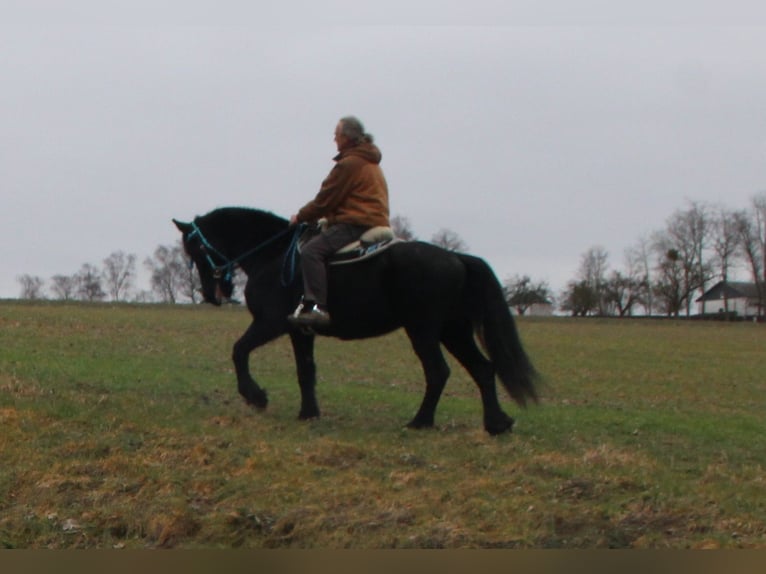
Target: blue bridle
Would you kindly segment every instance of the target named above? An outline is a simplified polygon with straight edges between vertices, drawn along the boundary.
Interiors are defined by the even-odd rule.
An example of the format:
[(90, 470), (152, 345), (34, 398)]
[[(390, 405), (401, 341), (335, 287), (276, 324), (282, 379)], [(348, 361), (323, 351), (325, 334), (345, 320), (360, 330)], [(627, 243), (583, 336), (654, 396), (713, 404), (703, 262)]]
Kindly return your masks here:
[[(187, 237), (187, 241), (197, 236), (203, 247), (203, 252), (211, 268), (216, 279), (223, 277), (225, 281), (231, 281), (234, 268), (243, 260), (292, 232), (293, 236), (284, 257), (281, 280), (283, 286), (289, 286), (294, 280), (297, 261), (298, 242), (306, 226), (304, 223), (289, 227), (285, 230), (273, 236), (237, 257), (230, 259), (210, 243), (196, 223), (192, 222), (192, 230)], [(222, 259), (224, 263), (219, 265), (214, 260), (211, 253)], [(189, 267), (193, 266), (192, 260)]]

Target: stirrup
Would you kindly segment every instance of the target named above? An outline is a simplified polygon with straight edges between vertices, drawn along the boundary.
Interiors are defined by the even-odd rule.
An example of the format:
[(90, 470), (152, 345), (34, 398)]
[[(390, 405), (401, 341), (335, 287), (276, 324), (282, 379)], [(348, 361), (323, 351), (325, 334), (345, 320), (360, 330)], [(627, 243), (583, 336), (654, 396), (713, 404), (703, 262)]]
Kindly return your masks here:
[(304, 327), (326, 327), (330, 325), (331, 321), (328, 311), (322, 310), (318, 305), (312, 304), (309, 309), (302, 300), (296, 309), (292, 314), (288, 316), (288, 321), (292, 324)]
[(297, 319), (300, 314), (304, 312), (303, 311), (305, 305), (303, 299), (301, 299), (301, 300), (296, 308), (292, 314), (288, 316), (288, 320)]

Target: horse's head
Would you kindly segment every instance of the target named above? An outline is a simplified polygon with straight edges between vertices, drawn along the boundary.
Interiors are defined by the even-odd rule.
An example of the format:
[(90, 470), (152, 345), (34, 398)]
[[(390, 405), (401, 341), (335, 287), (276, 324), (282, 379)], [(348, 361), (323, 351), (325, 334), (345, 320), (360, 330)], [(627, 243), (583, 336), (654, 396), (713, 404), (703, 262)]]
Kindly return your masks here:
[(190, 258), (193, 265), (196, 265), (202, 286), (202, 294), (205, 301), (214, 305), (219, 306), (225, 301), (231, 298), (234, 288), (232, 278), (233, 266), (216, 248), (211, 245), (196, 223), (185, 223), (173, 219), (174, 223), (182, 234), (182, 242), (185, 251)]

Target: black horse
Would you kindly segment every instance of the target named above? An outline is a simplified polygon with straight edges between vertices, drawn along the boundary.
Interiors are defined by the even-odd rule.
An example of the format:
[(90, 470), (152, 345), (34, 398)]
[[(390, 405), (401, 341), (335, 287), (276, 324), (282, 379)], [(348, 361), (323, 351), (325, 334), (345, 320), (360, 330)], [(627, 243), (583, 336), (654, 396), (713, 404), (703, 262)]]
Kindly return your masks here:
[[(433, 427), (435, 411), (450, 372), (442, 352), (441, 344), (453, 355), (475, 380), (481, 394), (485, 430), (493, 435), (511, 430), (514, 420), (503, 411), (497, 397), (494, 375), (498, 376), (512, 398), (521, 406), (537, 401), (536, 373), (524, 350), (498, 280), (489, 266), (480, 258), (446, 250), (426, 242), (402, 241), (361, 262), (330, 266), (328, 306), (333, 323), (316, 333), (346, 340), (379, 336), (403, 327), (424, 369), (426, 387), (421, 406), (408, 426), (414, 428)], [(183, 235), (184, 249), (197, 267), (205, 301), (217, 305), (232, 294), (232, 273), (236, 265), (248, 276), (244, 297), (254, 320), (232, 349), (239, 391), (248, 404), (265, 409), (268, 401), (266, 393), (253, 379), (249, 370), (250, 352), (284, 334), (289, 334), (294, 352), (301, 395), (300, 420), (320, 416), (315, 390), (314, 334), (291, 325), (286, 319), (301, 300), (302, 286), (296, 245), (300, 227), (290, 227), (287, 220), (263, 211), (241, 208), (220, 208), (187, 224), (173, 220)], [(489, 359), (479, 350), (474, 335), (481, 341)]]

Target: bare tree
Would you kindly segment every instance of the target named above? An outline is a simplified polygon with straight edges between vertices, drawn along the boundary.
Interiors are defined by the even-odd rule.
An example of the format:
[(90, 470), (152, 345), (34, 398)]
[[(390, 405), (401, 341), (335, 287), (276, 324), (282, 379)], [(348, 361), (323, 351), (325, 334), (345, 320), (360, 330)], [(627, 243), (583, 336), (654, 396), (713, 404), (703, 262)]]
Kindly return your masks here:
[(103, 261), (104, 266), (103, 277), (110, 296), (113, 301), (119, 301), (124, 299), (132, 287), (135, 271), (136, 256), (132, 254), (127, 255), (121, 251), (116, 251)]
[(618, 271), (613, 271), (608, 278), (604, 287), (605, 297), (609, 314), (613, 314), (612, 309), (621, 317), (632, 315), (633, 308), (642, 302), (642, 298), (645, 291), (645, 278), (638, 276), (625, 275)]
[(414, 240), (415, 236), (409, 219), (406, 217), (397, 215), (390, 219), (390, 223), (396, 237), (405, 240)]
[(52, 276), (51, 292), (60, 300), (67, 301), (74, 299), (77, 293), (77, 279), (75, 276), (59, 275)]
[(761, 267), (761, 274), (759, 278), (755, 280), (759, 295), (759, 310), (762, 316), (766, 313), (766, 192), (762, 192), (753, 198), (752, 202), (757, 232), (758, 230), (758, 244), (760, 249)]
[(535, 304), (551, 304), (551, 296), (550, 289), (547, 283), (543, 281), (534, 284), (529, 276), (521, 276), (516, 275), (504, 283), (503, 288), (507, 304), (516, 310), (519, 315), (524, 315), (529, 308)]
[(685, 280), (686, 271), (681, 256), (677, 250), (669, 248), (660, 260), (658, 268), (658, 277), (653, 287), (654, 293), (666, 316), (678, 316), (690, 293)]
[(91, 302), (103, 300), (107, 296), (103, 290), (101, 280), (102, 275), (96, 266), (86, 263), (81, 267), (80, 271), (76, 274), (77, 288), (77, 294), (80, 299), (86, 301)]
[(43, 292), (44, 282), (40, 277), (25, 274), (16, 278), (21, 287), (20, 299), (28, 300), (38, 300), (44, 298)]
[(169, 303), (176, 303), (183, 280), (182, 264), (180, 260), (180, 246), (170, 246), (160, 245), (155, 250), (153, 257), (145, 258), (144, 265), (151, 274), (150, 278), (152, 289), (159, 297), (162, 302)]
[[(711, 263), (711, 267), (722, 281), (728, 281), (729, 274), (734, 265), (739, 245), (737, 229), (737, 218), (735, 213), (719, 205), (712, 216), (710, 228), (713, 257)], [(729, 303), (724, 290), (724, 309), (728, 317)]]
[(561, 310), (570, 312), (574, 316), (585, 317), (598, 308), (599, 300), (599, 296), (589, 284), (583, 280), (569, 282), (565, 291), (561, 294), (560, 303)]
[(756, 286), (759, 297), (759, 312), (762, 316), (766, 310), (766, 191), (754, 197), (752, 201), (752, 212), (740, 211), (735, 214), (736, 227), (740, 251), (750, 271), (751, 277)]
[(714, 255), (711, 266), (716, 269), (716, 273), (721, 280), (726, 281), (733, 266), (738, 247), (737, 220), (735, 213), (719, 205), (712, 217), (710, 229), (711, 235), (711, 244)]
[(597, 246), (592, 247), (582, 255), (580, 267), (578, 273), (578, 278), (589, 288), (591, 296), (595, 297), (596, 301), (595, 308), (599, 315), (607, 315), (606, 274), (608, 267), (608, 253), (603, 247)]
[(154, 293), (150, 290), (143, 290), (143, 289), (136, 292), (132, 300), (136, 303), (151, 303), (156, 302), (156, 298)]
[(640, 238), (634, 245), (625, 251), (625, 263), (626, 275), (637, 283), (639, 291), (638, 295), (639, 299), (639, 303), (643, 306), (647, 315), (652, 315), (653, 311), (653, 295), (651, 287), (652, 283), (652, 251), (650, 239), (644, 236)]
[(758, 235), (758, 243), (760, 247), (761, 257), (761, 270), (762, 268), (761, 282), (766, 284), (766, 190), (756, 195), (752, 201), (755, 219), (757, 223)]
[(200, 288), (198, 275), (189, 264), (179, 241), (175, 246), (158, 246), (155, 251), (153, 257), (145, 259), (144, 265), (151, 273), (151, 283), (152, 289), (159, 297), (162, 302), (175, 303), (182, 298), (187, 298), (193, 302), (197, 302), (197, 294)]
[[(664, 278), (669, 278), (668, 272), (671, 268), (675, 279), (676, 268), (680, 266), (681, 275), (680, 292), (681, 300), (685, 307), (687, 316), (691, 314), (691, 307), (694, 292), (698, 290), (704, 292), (707, 281), (713, 276), (709, 262), (705, 258), (705, 249), (709, 238), (710, 220), (705, 207), (697, 203), (692, 203), (689, 209), (684, 211), (678, 210), (667, 220), (665, 229), (655, 235), (655, 246), (660, 258), (660, 265)], [(673, 257), (667, 255), (672, 253)]]
[(468, 246), (458, 234), (453, 230), (442, 228), (433, 235), (430, 242), (450, 251), (460, 252), (464, 252), (468, 250)]
[(704, 204), (697, 202), (691, 202), (688, 210), (677, 212), (676, 225), (671, 225), (668, 229), (670, 233), (677, 241), (677, 247), (683, 254), (684, 263), (689, 266), (685, 271), (686, 287), (690, 290), (686, 299), (686, 316), (690, 315), (695, 290), (699, 290), (701, 296), (705, 291), (705, 284), (714, 277), (710, 264), (705, 258), (705, 250), (710, 239), (710, 217)]

